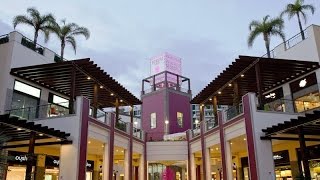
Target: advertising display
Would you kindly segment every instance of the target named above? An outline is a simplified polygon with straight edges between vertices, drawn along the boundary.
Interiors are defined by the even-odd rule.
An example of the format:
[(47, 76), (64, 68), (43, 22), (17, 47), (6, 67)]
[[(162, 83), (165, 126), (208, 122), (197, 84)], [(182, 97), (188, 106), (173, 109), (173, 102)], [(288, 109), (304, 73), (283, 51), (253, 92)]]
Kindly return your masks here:
[[(156, 75), (156, 77), (155, 78), (155, 84), (158, 86), (165, 81), (165, 74), (163, 74), (157, 75), (158, 74), (162, 72), (167, 71), (173, 73), (173, 74), (168, 73), (167, 76), (167, 80), (169, 84), (173, 85), (177, 84), (177, 77), (176, 75), (181, 75), (182, 73), (181, 62), (181, 58), (175, 56), (168, 53), (167, 53), (162, 54), (162, 55), (151, 58), (150, 63), (150, 74), (151, 76)], [(178, 80), (180, 82), (181, 84), (181, 80)]]

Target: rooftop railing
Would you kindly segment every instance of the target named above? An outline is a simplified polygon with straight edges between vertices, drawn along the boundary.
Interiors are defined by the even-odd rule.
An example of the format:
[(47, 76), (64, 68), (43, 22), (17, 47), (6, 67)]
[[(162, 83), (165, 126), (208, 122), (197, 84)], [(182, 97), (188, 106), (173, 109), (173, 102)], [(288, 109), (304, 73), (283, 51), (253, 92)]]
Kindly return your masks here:
[(33, 40), (30, 39), (24, 36), (23, 35), (21, 42), (22, 45), (42, 55), (44, 55), (44, 50), (45, 48), (39, 44), (37, 43), (38, 44), (34, 44)]
[(200, 136), (200, 126), (196, 127), (196, 128), (191, 130), (191, 138), (196, 138), (194, 137)]
[(115, 128), (124, 132), (128, 133), (129, 135), (130, 131), (130, 127), (129, 123), (119, 120), (115, 123)]
[(97, 113), (95, 117), (93, 114), (93, 107), (89, 108), (91, 109), (89, 115), (89, 116), (98, 121), (104, 123), (108, 125), (110, 125), (111, 120), (112, 118), (111, 114), (113, 113), (109, 112), (106, 112), (100, 109), (97, 109)]
[(286, 50), (291, 48), (299, 43), (308, 38), (306, 31), (306, 29), (302, 32), (304, 32), (305, 38), (305, 39), (302, 38), (302, 36), (301, 32), (292, 37), (285, 42), (285, 48)]
[(141, 140), (144, 140), (145, 136), (144, 138), (145, 134), (144, 131), (140, 129), (133, 127), (133, 136)]
[(218, 126), (217, 122), (214, 118), (206, 121), (205, 122), (205, 132), (206, 132)]
[(69, 115), (69, 108), (62, 106), (61, 105), (66, 103), (55, 104), (49, 103), (50, 104), (41, 105), (33, 107), (27, 107), (12, 109), (6, 111), (6, 113), (10, 114), (11, 117), (17, 117), (20, 119), (24, 119), (28, 120), (39, 119), (55, 117), (59, 117), (67, 115)]
[(0, 44), (4, 44), (8, 42), (9, 42), (9, 34), (4, 34), (6, 35), (1, 35), (0, 38)]

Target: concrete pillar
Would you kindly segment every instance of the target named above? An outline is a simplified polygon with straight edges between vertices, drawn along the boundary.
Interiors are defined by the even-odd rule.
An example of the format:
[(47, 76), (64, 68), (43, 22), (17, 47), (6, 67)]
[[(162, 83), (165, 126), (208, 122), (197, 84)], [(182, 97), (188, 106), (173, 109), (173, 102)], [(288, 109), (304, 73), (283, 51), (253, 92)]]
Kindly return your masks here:
[(184, 168), (182, 168), (181, 177), (182, 180), (186, 180), (186, 175), (185, 177), (186, 169)]
[(292, 100), (292, 96), (291, 89), (289, 84), (284, 84), (283, 87), (283, 99), (285, 99), (284, 102), (285, 100), (284, 104), (285, 102), (285, 112), (291, 112), (291, 113), (295, 112), (294, 106), (294, 102)]
[[(79, 168), (78, 169), (79, 163), (78, 159), (79, 153), (78, 147), (75, 141), (73, 141), (73, 144), (61, 145), (60, 150), (60, 154), (59, 173), (59, 179), (62, 180), (67, 180), (72, 179), (76, 180), (79, 178), (77, 177)], [(74, 173), (69, 173), (72, 172)]]
[(228, 141), (226, 142), (225, 143), (225, 153), (226, 165), (227, 179), (230, 180), (228, 179), (232, 180), (233, 178), (233, 165), (232, 158), (231, 145), (229, 141)]
[(210, 148), (206, 148), (205, 150), (206, 162), (206, 176), (205, 180), (206, 179), (210, 180), (211, 178), (211, 168), (210, 153)]
[(190, 162), (189, 162), (191, 165), (191, 170), (190, 168), (191, 173), (191, 177), (188, 178), (191, 180), (196, 180), (196, 166), (195, 159), (195, 155), (193, 152), (191, 155)]
[(9, 42), (15, 41), (20, 44), (22, 39), (23, 35), (16, 31), (12, 31), (14, 32), (10, 32), (9, 35)]
[(46, 155), (37, 155), (36, 171), (35, 172), (35, 180), (43, 180), (45, 176), (45, 168), (46, 170), (45, 165)]
[(124, 174), (124, 180), (131, 180), (132, 178), (133, 177), (129, 177), (129, 173), (130, 175), (129, 171), (132, 171), (132, 167), (130, 167), (129, 159), (130, 161), (129, 154), (130, 154), (128, 149), (124, 150), (124, 171), (125, 169)]
[(147, 171), (148, 170), (148, 166), (147, 169), (144, 168), (145, 164), (144, 159), (144, 155), (140, 155), (139, 168), (139, 180), (145, 180), (144, 177), (144, 171)]
[[(102, 175), (103, 173), (102, 179), (105, 180), (109, 180), (110, 174), (109, 175), (109, 170), (110, 166), (109, 165), (109, 161), (110, 157), (109, 156), (109, 152), (111, 149), (110, 150), (110, 145), (106, 144), (104, 144), (103, 160), (102, 169)], [(111, 175), (112, 177), (112, 174)]]

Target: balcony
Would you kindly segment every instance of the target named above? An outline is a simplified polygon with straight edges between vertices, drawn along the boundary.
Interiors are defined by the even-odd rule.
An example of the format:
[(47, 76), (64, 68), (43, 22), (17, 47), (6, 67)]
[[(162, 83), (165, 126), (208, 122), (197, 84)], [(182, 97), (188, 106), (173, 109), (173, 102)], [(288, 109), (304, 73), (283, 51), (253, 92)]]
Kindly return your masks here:
[(243, 106), (241, 102), (239, 105), (232, 106), (228, 108), (225, 112), (225, 116), (227, 122), (228, 121), (234, 118), (243, 113)]
[[(142, 80), (142, 89), (141, 94), (143, 95), (158, 91), (164, 89), (170, 89), (176, 91), (178, 91), (184, 93), (191, 94), (190, 79), (170, 72), (169, 71), (166, 71), (159, 73)], [(151, 88), (146, 88), (146, 87), (150, 87)]]

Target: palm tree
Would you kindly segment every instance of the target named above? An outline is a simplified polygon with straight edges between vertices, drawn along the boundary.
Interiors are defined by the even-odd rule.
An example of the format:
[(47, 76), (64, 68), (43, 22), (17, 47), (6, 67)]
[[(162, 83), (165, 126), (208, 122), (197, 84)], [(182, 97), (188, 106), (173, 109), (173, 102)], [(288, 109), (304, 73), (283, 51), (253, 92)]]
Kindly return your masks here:
[(249, 30), (251, 31), (248, 38), (248, 46), (251, 47), (252, 47), (254, 41), (258, 35), (262, 34), (265, 42), (265, 46), (267, 50), (267, 53), (269, 59), (271, 57), (270, 48), (270, 37), (273, 36), (280, 36), (280, 39), (281, 37), (284, 42), (285, 40), (285, 35), (283, 31), (284, 26), (284, 22), (280, 17), (269, 19), (271, 17), (268, 15), (264, 17), (262, 22), (260, 22), (255, 20), (251, 22), (249, 26)]
[(304, 0), (296, 0), (294, 4), (288, 4), (285, 10), (281, 13), (281, 17), (283, 17), (283, 15), (287, 14), (289, 19), (290, 19), (296, 15), (298, 19), (299, 26), (301, 34), (303, 40), (305, 39), (305, 35), (302, 26), (300, 17), (301, 15), (304, 20), (306, 24), (307, 20), (306, 10), (310, 10), (313, 15), (315, 11), (315, 7), (312, 5), (308, 4), (304, 4)]
[(51, 32), (55, 33), (57, 35), (61, 42), (61, 60), (63, 60), (64, 55), (64, 51), (66, 43), (69, 43), (73, 48), (76, 54), (76, 52), (77, 44), (75, 38), (75, 36), (82, 35), (87, 39), (90, 37), (90, 33), (88, 29), (84, 27), (81, 27), (74, 23), (69, 23), (67, 24), (65, 20), (62, 20), (62, 24), (61, 25), (57, 24), (55, 24), (51, 30)]
[(33, 40), (34, 46), (36, 46), (37, 42), (38, 35), (40, 31), (44, 32), (45, 36), (45, 41), (47, 42), (49, 38), (49, 30), (54, 23), (55, 25), (55, 20), (54, 16), (50, 13), (49, 14), (41, 15), (37, 9), (35, 8), (29, 8), (28, 7), (27, 12), (29, 15), (30, 16), (24, 15), (19, 15), (14, 17), (13, 22), (14, 30), (18, 24), (24, 24), (29, 25), (33, 27), (35, 31), (34, 34), (34, 42)]

